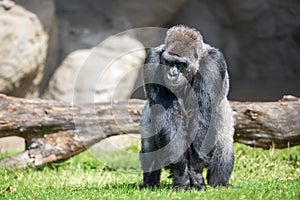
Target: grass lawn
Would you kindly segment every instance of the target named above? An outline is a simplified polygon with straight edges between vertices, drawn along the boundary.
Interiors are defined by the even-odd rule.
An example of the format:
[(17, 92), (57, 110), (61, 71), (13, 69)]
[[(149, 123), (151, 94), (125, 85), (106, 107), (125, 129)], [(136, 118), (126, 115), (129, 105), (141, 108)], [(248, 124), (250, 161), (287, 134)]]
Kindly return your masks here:
[[(62, 163), (50, 165), (39, 169), (7, 170), (0, 169), (0, 199), (129, 199), (133, 200), (138, 199), (169, 199), (260, 199), (285, 199), (289, 200), (294, 199), (300, 199), (300, 146), (281, 150), (265, 150), (248, 147), (240, 144), (235, 144), (236, 156), (236, 162), (234, 171), (231, 178), (232, 187), (213, 189), (209, 187), (203, 193), (195, 190), (187, 191), (173, 190), (171, 186), (171, 181), (168, 177), (168, 172), (163, 170), (161, 187), (153, 189), (139, 189), (138, 185), (142, 178), (138, 160), (137, 147), (133, 146), (125, 150), (116, 152), (102, 152), (96, 157), (88, 152), (82, 154)], [(2, 158), (6, 155), (0, 155)]]

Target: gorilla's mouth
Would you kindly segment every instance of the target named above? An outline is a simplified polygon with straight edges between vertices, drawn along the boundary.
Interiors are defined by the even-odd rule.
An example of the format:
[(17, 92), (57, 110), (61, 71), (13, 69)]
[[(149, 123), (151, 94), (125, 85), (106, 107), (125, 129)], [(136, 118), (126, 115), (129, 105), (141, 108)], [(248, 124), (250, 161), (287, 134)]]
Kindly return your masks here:
[(178, 80), (179, 76), (179, 74), (174, 74), (168, 73), (167, 76), (170, 81), (170, 82), (174, 83), (174, 84), (178, 82), (179, 78)]
[(187, 85), (186, 82), (181, 80), (180, 77), (172, 80), (169, 79), (169, 80), (166, 86), (171, 92), (175, 92), (175, 93), (180, 91), (185, 88), (186, 88)]

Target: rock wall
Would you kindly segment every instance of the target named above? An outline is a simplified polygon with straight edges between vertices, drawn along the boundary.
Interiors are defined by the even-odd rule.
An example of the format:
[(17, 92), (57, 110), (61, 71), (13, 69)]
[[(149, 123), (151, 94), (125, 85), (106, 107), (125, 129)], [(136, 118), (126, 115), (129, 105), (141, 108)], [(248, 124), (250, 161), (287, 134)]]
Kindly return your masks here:
[[(57, 75), (53, 76), (54, 72), (65, 63), (64, 59), (69, 57), (74, 51), (93, 48), (110, 36), (132, 28), (154, 26), (167, 28), (177, 24), (185, 24), (199, 29), (204, 37), (205, 41), (219, 48), (223, 51), (228, 63), (232, 86), (230, 98), (240, 100), (271, 100), (278, 99), (284, 94), (300, 95), (300, 56), (300, 2), (296, 0), (256, 0), (250, 1), (228, 0), (224, 1), (188, 0), (177, 1), (173, 0), (162, 1), (156, 0), (131, 0), (127, 1), (117, 0), (105, 0), (101, 1), (91, 0), (84, 1), (78, 0), (18, 0), (14, 2), (9, 0), (0, 0), (0, 23), (0, 37), (1, 43), (0, 56), (0, 92), (16, 96), (33, 97), (42, 96), (45, 90), (49, 93), (49, 81), (57, 80)], [(141, 41), (146, 47), (159, 43), (161, 34), (143, 33), (131, 36)], [(34, 41), (34, 45), (29, 41)]]
[(88, 0), (84, 1), (80, 0), (56, 0), (57, 13), (59, 21), (59, 27), (60, 31), (59, 38), (61, 46), (60, 47), (61, 60), (69, 53), (77, 49), (83, 49), (90, 48), (112, 35), (134, 28), (154, 26), (160, 27), (172, 19), (178, 12), (189, 0), (182, 0), (178, 1), (172, 0), (142, 0), (131, 0), (127, 1), (121, 0), (103, 0), (99, 1), (95, 0)]
[(261, 0), (245, 1), (233, 0), (219, 1), (191, 0), (187, 6), (171, 21), (169, 25), (181, 23), (189, 24), (199, 29), (203, 34), (206, 40), (224, 51), (229, 63), (232, 78), (243, 80), (245, 79), (254, 80), (277, 79), (284, 80), (298, 79), (300, 75), (300, 56), (300, 39), (300, 4), (298, 0), (288, 0), (284, 1), (278, 0)]
[(168, 23), (168, 26), (183, 23), (195, 27), (200, 30), (206, 41), (221, 49), (224, 53), (227, 60), (231, 77), (231, 87), (230, 98), (238, 100), (274, 100), (278, 99), (284, 94), (300, 95), (300, 56), (300, 14), (300, 2), (297, 0), (258, 0), (248, 1), (232, 0), (220, 1), (190, 0), (180, 13)]

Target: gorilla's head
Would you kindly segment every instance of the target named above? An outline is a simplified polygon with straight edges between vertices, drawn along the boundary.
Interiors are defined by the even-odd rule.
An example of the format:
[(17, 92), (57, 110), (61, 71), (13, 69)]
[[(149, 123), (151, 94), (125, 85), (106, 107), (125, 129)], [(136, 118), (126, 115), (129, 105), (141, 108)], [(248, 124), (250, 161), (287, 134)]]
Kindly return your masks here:
[(177, 26), (168, 30), (167, 35), (165, 41), (165, 47), (161, 58), (162, 70), (164, 81), (166, 87), (173, 90), (184, 87), (188, 84), (190, 84), (197, 70), (197, 61), (201, 55), (201, 51), (203, 44), (202, 36), (199, 32), (194, 29), (183, 26)]

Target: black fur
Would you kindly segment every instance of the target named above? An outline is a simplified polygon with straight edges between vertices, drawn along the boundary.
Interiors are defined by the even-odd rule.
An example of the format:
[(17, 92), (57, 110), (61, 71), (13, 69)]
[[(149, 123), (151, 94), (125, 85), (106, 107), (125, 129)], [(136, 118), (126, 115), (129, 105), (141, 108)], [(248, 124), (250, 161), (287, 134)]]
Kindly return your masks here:
[[(145, 86), (145, 93), (148, 100), (143, 112), (143, 117), (140, 123), (142, 139), (142, 148), (140, 154), (141, 165), (143, 170), (143, 186), (158, 186), (160, 181), (160, 170), (164, 167), (170, 169), (173, 180), (174, 187), (186, 189), (195, 188), (201, 190), (205, 189), (205, 183), (201, 173), (204, 167), (208, 167), (208, 183), (213, 186), (222, 186), (228, 184), (234, 161), (233, 153), (230, 152), (229, 158), (221, 157), (226, 154), (223, 142), (219, 140), (218, 135), (214, 135), (214, 145), (207, 153), (202, 147), (208, 132), (214, 133), (214, 128), (218, 130), (218, 127), (214, 127), (216, 112), (216, 106), (213, 99), (216, 95), (212, 92), (211, 86), (214, 82), (204, 78), (200, 69), (205, 70), (205, 66), (193, 66), (190, 62), (188, 67), (180, 72), (186, 80), (183, 85), (169, 85), (172, 83), (166, 83), (166, 72), (171, 66), (164, 66), (164, 59), (163, 54), (166, 50), (166, 46), (162, 45), (160, 47), (149, 49), (143, 70)], [(224, 87), (222, 81), (228, 81), (225, 77), (227, 73), (226, 64), (223, 56), (217, 49), (211, 48), (206, 55), (193, 56), (201, 60), (200, 65), (204, 63), (208, 67), (216, 67), (221, 77), (221, 84), (213, 87)], [(230, 150), (233, 143), (224, 141), (229, 147)], [(223, 88), (218, 88), (216, 92), (223, 91)], [(228, 134), (229, 142), (232, 135)]]
[(227, 66), (225, 62), (224, 56), (223, 55), (219, 50), (215, 49), (211, 49), (208, 53), (210, 57), (211, 55), (212, 60), (214, 60), (217, 64), (218, 62), (219, 70), (222, 80), (223, 79), (225, 78), (225, 76), (227, 70)]

